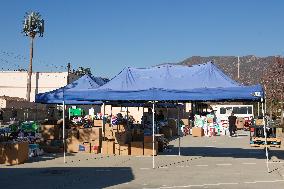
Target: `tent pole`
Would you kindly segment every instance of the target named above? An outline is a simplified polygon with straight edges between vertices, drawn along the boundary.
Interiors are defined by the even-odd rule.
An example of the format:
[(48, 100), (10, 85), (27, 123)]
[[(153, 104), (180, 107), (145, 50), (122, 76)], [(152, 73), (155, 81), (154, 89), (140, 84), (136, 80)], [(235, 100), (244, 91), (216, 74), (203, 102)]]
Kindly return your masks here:
[(261, 97), (262, 109), (262, 116), (264, 127), (265, 144), (266, 157), (266, 161), (267, 171), (270, 172), (268, 164), (269, 162), (268, 163), (269, 159), (268, 150), (267, 143), (267, 139), (266, 124), (265, 120), (264, 105), (264, 101), (263, 103), (264, 99), (262, 98)]
[(260, 103), (258, 102), (257, 101), (258, 109), (257, 114), (259, 118), (260, 112)]
[(63, 99), (63, 130), (62, 128), (63, 132), (62, 130), (63, 134), (63, 149), (64, 153), (63, 151), (64, 159), (64, 164), (66, 161), (65, 146), (65, 102)]
[(103, 119), (102, 123), (103, 124), (102, 127), (103, 125), (104, 138), (105, 141), (105, 122), (104, 118), (105, 114), (105, 103), (103, 103), (103, 114), (102, 119)]
[(112, 112), (112, 104), (110, 105), (111, 107), (111, 119), (110, 117), (111, 123), (110, 123), (112, 126), (112, 115), (113, 117)]
[(127, 110), (127, 128), (129, 128), (129, 119), (128, 106), (126, 110)]
[(177, 122), (178, 131), (179, 143), (179, 157), (181, 155), (180, 148), (180, 142), (181, 144), (180, 137), (180, 117), (179, 113), (180, 115), (179, 110), (179, 106), (177, 102), (178, 117)]
[(151, 168), (155, 169), (155, 160), (154, 155), (155, 157), (154, 149), (155, 151), (154, 147), (155, 149), (155, 129), (154, 131), (155, 127), (155, 102), (153, 102), (152, 118), (153, 119), (152, 122), (153, 120), (152, 127), (152, 149), (153, 147), (152, 152), (152, 163), (153, 165), (152, 164), (153, 167)]

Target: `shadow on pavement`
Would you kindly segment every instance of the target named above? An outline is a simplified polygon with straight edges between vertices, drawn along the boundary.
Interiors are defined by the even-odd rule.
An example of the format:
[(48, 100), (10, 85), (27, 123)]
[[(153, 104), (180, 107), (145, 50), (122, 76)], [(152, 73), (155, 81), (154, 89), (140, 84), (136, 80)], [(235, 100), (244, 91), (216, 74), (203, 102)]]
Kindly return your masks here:
[(134, 176), (131, 168), (127, 167), (55, 167), (51, 168), (9, 168), (1, 169), (0, 180), (1, 185), (8, 189), (28, 188), (53, 189), (59, 189), (64, 188), (68, 189), (77, 188), (90, 188), (94, 189), (99, 188), (104, 188), (108, 187), (115, 188), (116, 185), (131, 182), (134, 178)]
[[(263, 148), (252, 149), (234, 148), (230, 148), (202, 147), (181, 147), (181, 155), (184, 156), (194, 156), (215, 157), (222, 157), (243, 158), (249, 158), (266, 159), (265, 153), (265, 149)], [(273, 156), (279, 159), (280, 159), (284, 160), (284, 153), (282, 149), (275, 150), (271, 148), (269, 150), (269, 154), (270, 158)], [(177, 155), (178, 153), (179, 148), (174, 146), (170, 152), (164, 152), (159, 155)]]

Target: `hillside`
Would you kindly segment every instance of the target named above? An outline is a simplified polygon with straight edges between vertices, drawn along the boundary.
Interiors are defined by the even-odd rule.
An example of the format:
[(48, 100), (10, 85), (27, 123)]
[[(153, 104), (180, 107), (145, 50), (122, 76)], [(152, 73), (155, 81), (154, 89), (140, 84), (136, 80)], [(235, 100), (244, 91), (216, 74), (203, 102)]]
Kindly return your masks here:
[(205, 57), (197, 56), (193, 56), (184, 60), (177, 64), (187, 65), (191, 65), (203, 63), (210, 61), (212, 61), (221, 69), (228, 75), (233, 79), (238, 81), (246, 85), (260, 83), (261, 79), (262, 76), (268, 66), (275, 61), (275, 56), (262, 57), (258, 57), (251, 55), (246, 56), (240, 57), (240, 79), (237, 78), (237, 66), (238, 58), (235, 56), (213, 56)]

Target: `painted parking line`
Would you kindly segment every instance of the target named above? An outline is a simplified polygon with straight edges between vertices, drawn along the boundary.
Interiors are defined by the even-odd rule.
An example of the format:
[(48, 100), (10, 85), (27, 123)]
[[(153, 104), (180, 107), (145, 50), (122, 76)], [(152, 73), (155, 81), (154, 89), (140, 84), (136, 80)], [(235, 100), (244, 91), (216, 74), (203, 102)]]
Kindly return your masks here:
[(151, 168), (140, 168), (140, 170), (149, 170)]
[(255, 165), (257, 163), (251, 163), (247, 162), (246, 164), (246, 162), (241, 164), (246, 165)]
[(194, 166), (201, 167), (206, 167), (210, 165), (196, 165)]
[(229, 166), (233, 165), (228, 163), (226, 164), (215, 164), (218, 166)]

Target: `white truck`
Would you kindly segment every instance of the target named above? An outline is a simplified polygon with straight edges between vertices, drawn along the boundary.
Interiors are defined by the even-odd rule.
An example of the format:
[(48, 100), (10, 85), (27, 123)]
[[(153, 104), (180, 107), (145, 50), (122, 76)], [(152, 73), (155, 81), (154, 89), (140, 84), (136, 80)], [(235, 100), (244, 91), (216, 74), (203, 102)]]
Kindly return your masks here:
[(236, 117), (240, 117), (245, 119), (245, 128), (248, 128), (252, 123), (252, 121), (254, 117), (253, 109), (253, 105), (211, 105), (212, 109), (213, 109), (218, 120), (220, 120), (221, 123), (223, 127), (227, 127), (228, 125), (228, 118), (231, 114), (233, 112)]

